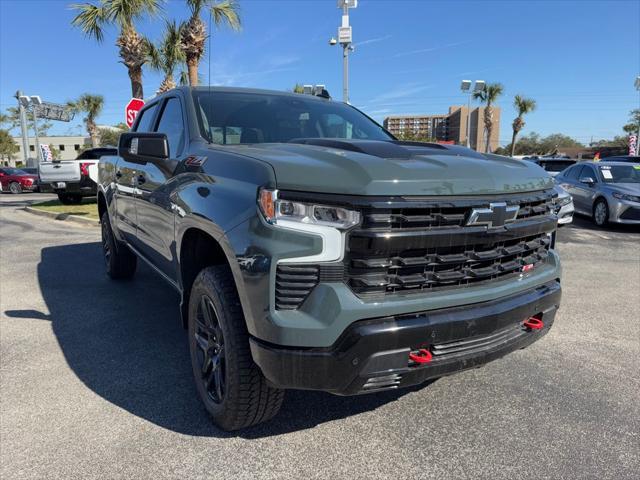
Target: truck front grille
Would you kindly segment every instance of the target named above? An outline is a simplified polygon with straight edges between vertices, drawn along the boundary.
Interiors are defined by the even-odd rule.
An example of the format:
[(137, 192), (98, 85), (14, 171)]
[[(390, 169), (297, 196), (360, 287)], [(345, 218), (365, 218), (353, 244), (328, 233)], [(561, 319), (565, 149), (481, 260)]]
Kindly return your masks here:
[(408, 200), (401, 209), (369, 208), (363, 213), (363, 225), (349, 234), (348, 248), (345, 257), (345, 281), (356, 294), (362, 297), (400, 293), (422, 292), (447, 287), (457, 287), (515, 276), (534, 269), (546, 261), (552, 242), (552, 233), (556, 227), (553, 202), (553, 191), (507, 197), (506, 205), (519, 205), (518, 214), (514, 222), (495, 228), (465, 225), (473, 208), (486, 208), (491, 200), (452, 200), (437, 207), (424, 207), (424, 200), (417, 200), (415, 209)]
[[(463, 227), (472, 208), (488, 206), (491, 200), (481, 201), (476, 199), (448, 200), (423, 199), (419, 198), (404, 198), (402, 202), (394, 201), (394, 208), (363, 208), (363, 228), (390, 231), (409, 229), (435, 229), (440, 228)], [(554, 211), (553, 194), (549, 191), (517, 196), (504, 199), (507, 205), (519, 205), (516, 221), (548, 215)]]

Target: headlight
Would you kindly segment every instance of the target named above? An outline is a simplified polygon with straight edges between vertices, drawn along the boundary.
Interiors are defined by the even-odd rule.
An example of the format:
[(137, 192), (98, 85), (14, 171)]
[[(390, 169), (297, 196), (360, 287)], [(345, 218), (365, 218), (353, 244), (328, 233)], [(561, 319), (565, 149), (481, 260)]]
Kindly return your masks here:
[(633, 202), (637, 202), (640, 203), (640, 196), (618, 193), (619, 192), (615, 192), (612, 194), (615, 198), (619, 199)]
[(359, 223), (360, 219), (360, 213), (340, 207), (298, 202), (278, 198), (278, 190), (259, 189), (258, 202), (261, 211), (266, 221), (272, 224), (276, 224), (280, 221), (291, 221), (309, 224), (330, 226), (338, 229), (345, 230)]
[(571, 195), (566, 195), (568, 196), (559, 197), (555, 200), (557, 201), (555, 202), (558, 207), (562, 207), (572, 202), (572, 198)]

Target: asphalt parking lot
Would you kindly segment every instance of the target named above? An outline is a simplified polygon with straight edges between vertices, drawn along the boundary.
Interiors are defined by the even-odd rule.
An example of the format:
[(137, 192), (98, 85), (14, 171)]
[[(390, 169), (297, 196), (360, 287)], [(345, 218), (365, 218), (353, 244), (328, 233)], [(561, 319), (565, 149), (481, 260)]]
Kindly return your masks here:
[(177, 296), (144, 266), (133, 282), (113, 283), (104, 276), (97, 229), (34, 216), (18, 209), (38, 195), (0, 195), (0, 476), (4, 479), (39, 478), (440, 478), (506, 479), (521, 478), (638, 478), (640, 463), (640, 231), (627, 228), (597, 229), (583, 218), (559, 231), (558, 244), (564, 267), (562, 306), (551, 333), (533, 346), (485, 366), (405, 391), (346, 398), (311, 392), (288, 392), (281, 414), (271, 423), (229, 435), (214, 428), (197, 398), (191, 375), (186, 337), (177, 320)]

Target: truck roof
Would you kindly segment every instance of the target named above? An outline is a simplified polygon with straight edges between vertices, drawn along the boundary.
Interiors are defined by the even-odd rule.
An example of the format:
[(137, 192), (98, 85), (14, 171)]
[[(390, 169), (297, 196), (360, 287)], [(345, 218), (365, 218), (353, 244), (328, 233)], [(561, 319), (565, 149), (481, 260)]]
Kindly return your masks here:
[(257, 94), (267, 95), (290, 96), (290, 97), (304, 95), (305, 99), (316, 99), (319, 101), (330, 101), (330, 99), (314, 95), (296, 93), (289, 91), (285, 91), (240, 87), (210, 86), (202, 85), (197, 87), (185, 86), (179, 86), (154, 98), (159, 98), (174, 91), (179, 90), (189, 93), (193, 91), (201, 92), (224, 93), (234, 93)]

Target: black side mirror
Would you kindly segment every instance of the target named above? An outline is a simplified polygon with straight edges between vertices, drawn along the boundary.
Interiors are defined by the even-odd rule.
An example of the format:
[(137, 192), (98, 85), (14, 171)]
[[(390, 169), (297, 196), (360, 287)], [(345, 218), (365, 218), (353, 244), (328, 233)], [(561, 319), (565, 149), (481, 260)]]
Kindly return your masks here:
[(130, 162), (144, 164), (148, 162), (154, 163), (157, 162), (163, 162), (169, 159), (169, 147), (167, 137), (164, 133), (148, 133), (132, 132), (130, 133), (122, 133), (119, 140), (118, 155)]
[(591, 177), (581, 177), (579, 180), (580, 183), (586, 184), (591, 186), (595, 184), (595, 182), (593, 178)]

